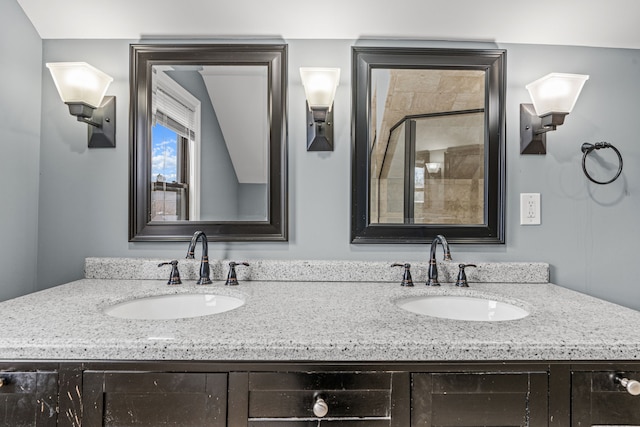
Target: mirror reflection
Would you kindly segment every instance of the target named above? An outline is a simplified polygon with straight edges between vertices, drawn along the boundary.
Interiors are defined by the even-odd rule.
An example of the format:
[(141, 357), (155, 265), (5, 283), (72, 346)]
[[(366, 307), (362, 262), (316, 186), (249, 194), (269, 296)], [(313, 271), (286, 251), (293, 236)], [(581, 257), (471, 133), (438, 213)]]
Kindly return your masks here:
[(352, 47), (353, 85), (353, 175), (351, 238), (353, 243), (428, 243), (438, 234), (444, 234), (451, 243), (504, 243), (504, 221), (505, 213), (504, 190), (505, 170), (504, 143), (505, 51), (497, 49), (442, 49), (420, 48), (364, 47)]
[(130, 48), (130, 87), (131, 95), (130, 124), (131, 147), (130, 156), (131, 175), (129, 241), (187, 241), (197, 231), (203, 231), (210, 241), (286, 241), (288, 227), (286, 111), (287, 44), (178, 44), (132, 44)]
[[(268, 193), (268, 151), (269, 133), (267, 103), (268, 83), (266, 66), (220, 66), (215, 65), (171, 66), (152, 66), (151, 178), (151, 221), (267, 221)], [(251, 122), (251, 127), (242, 124)]]
[(373, 69), (372, 74), (372, 114), (370, 138), (371, 149), (370, 168), (370, 223), (407, 224), (484, 224), (484, 138), (485, 72), (480, 70), (433, 70)]

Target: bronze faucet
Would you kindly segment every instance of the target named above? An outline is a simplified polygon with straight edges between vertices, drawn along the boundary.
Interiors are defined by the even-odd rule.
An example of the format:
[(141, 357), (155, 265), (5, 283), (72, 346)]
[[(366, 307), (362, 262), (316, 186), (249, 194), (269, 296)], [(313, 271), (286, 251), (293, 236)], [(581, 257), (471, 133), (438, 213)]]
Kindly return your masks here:
[(443, 261), (450, 261), (452, 260), (448, 243), (446, 239), (443, 235), (437, 235), (433, 240), (431, 244), (430, 251), (430, 255), (428, 271), (428, 278), (426, 284), (428, 286), (441, 286), (438, 280), (438, 276), (436, 260), (436, 254), (437, 244), (439, 243), (443, 246), (444, 254)]
[(202, 238), (202, 255), (200, 267), (200, 276), (196, 284), (200, 285), (211, 284), (212, 282), (210, 278), (210, 270), (208, 258), (208, 243), (207, 238), (204, 232), (200, 231), (196, 231), (193, 236), (189, 245), (187, 254), (186, 259), (194, 259), (194, 251), (198, 240)]

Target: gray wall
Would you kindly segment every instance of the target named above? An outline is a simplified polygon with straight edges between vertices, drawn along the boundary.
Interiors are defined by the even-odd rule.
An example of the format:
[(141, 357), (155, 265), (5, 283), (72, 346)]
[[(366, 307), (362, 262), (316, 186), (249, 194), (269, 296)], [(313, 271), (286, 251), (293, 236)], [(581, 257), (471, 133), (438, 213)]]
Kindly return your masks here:
[[(455, 261), (543, 261), (552, 264), (552, 282), (640, 309), (640, 287), (636, 285), (635, 252), (639, 235), (637, 220), (640, 207), (638, 160), (640, 151), (635, 125), (640, 117), (640, 51), (578, 47), (449, 43), (449, 47), (495, 47), (508, 49), (507, 122), (507, 245), (498, 246), (453, 245)], [(183, 257), (187, 243), (127, 243), (128, 183), (128, 41), (119, 40), (103, 41), (81, 40), (45, 40), (44, 61), (86, 60), (116, 78), (108, 93), (118, 97), (117, 149), (86, 150), (86, 127), (74, 121), (59, 100), (49, 74), (43, 75), (39, 254), (39, 288), (43, 288), (82, 277), (83, 258), (87, 256), (157, 256), (169, 259)], [(350, 47), (355, 44), (381, 45), (374, 41), (332, 40), (285, 40), (289, 45), (289, 92), (288, 101), (290, 241), (286, 243), (210, 243), (211, 258), (336, 259), (426, 262), (428, 249), (425, 245), (350, 245), (349, 240), (350, 206)], [(549, 134), (547, 156), (520, 156), (519, 151), (519, 103), (530, 101), (524, 85), (551, 71), (591, 74), (576, 108), (559, 130)], [(299, 66), (341, 67), (342, 77), (335, 100), (335, 152), (311, 153), (306, 151), (305, 101), (298, 71)], [(605, 187), (592, 184), (582, 175), (580, 144), (602, 140), (615, 144), (623, 153), (626, 165), (622, 178)], [(542, 196), (542, 225), (525, 227), (518, 225), (520, 192), (539, 192)], [(397, 41), (385, 44), (439, 46), (444, 44)]]
[(269, 203), (267, 196), (269, 191), (268, 184), (239, 184), (237, 198), (239, 217), (240, 220), (251, 221), (264, 221), (268, 216), (267, 210)]
[(0, 259), (2, 263), (2, 273), (0, 277), (0, 301), (36, 290), (37, 237), (38, 227), (38, 178), (40, 137), (41, 80), (42, 41), (16, 1), (0, 1), (0, 150)]

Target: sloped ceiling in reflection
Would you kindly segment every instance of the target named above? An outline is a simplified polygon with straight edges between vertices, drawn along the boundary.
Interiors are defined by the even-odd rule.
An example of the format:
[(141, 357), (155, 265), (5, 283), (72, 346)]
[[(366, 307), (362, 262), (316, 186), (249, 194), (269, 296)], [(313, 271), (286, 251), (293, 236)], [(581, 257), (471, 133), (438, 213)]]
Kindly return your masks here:
[(221, 128), (239, 183), (244, 184), (264, 184), (268, 182), (268, 160), (269, 130), (267, 104), (268, 87), (266, 66), (205, 66), (200, 72), (204, 80)]

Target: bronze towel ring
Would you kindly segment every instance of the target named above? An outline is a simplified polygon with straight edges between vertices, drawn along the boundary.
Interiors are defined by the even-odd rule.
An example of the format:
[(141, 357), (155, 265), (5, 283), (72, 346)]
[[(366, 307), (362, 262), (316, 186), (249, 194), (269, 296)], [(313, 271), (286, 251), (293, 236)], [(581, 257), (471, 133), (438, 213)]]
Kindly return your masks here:
[[(594, 144), (588, 143), (586, 142), (582, 144), (581, 149), (583, 153), (582, 164), (582, 168), (584, 173), (589, 180), (597, 184), (605, 185), (614, 182), (620, 175), (622, 171), (623, 167), (623, 160), (621, 154), (617, 148), (610, 144), (606, 142), (598, 142)], [(610, 148), (614, 150), (617, 155), (619, 162), (618, 169), (616, 175), (611, 179), (607, 181), (598, 181), (591, 177), (588, 172), (585, 164), (587, 156), (594, 150), (604, 149), (605, 148)]]

